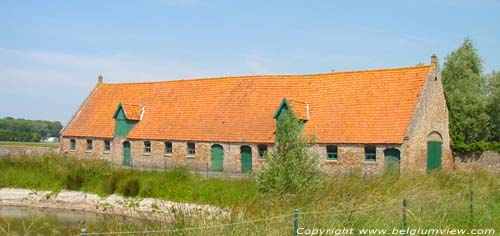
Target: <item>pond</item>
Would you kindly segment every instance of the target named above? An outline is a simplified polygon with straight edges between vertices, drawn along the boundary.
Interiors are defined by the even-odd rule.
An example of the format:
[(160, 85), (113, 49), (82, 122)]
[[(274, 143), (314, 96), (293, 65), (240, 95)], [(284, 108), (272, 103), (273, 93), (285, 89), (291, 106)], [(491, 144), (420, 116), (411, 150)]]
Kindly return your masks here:
[(159, 222), (155, 222), (118, 216), (111, 215), (77, 211), (57, 209), (49, 209), (22, 207), (0, 206), (0, 235), (55, 235), (79, 235), (81, 226), (84, 226), (88, 232), (103, 232), (133, 230), (138, 228), (145, 229), (157, 229), (162, 226)]

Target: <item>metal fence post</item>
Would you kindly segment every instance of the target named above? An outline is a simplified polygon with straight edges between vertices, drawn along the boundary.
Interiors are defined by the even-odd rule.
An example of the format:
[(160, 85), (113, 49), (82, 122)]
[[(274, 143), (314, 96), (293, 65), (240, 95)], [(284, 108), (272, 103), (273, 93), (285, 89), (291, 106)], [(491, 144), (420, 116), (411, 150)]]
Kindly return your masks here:
[(403, 212), (402, 221), (403, 219), (402, 226), (405, 233), (406, 236), (407, 234), (407, 199), (405, 196), (403, 199)]
[(293, 235), (296, 236), (298, 235), (298, 219), (299, 221), (298, 209), (294, 209), (293, 219), (294, 227), (294, 231)]
[(85, 223), (83, 223), (80, 230), (80, 236), (87, 236), (87, 232), (86, 228)]
[(471, 227), (473, 224), (474, 216), (473, 218), (474, 214), (474, 192), (472, 188), (470, 191), (470, 223)]

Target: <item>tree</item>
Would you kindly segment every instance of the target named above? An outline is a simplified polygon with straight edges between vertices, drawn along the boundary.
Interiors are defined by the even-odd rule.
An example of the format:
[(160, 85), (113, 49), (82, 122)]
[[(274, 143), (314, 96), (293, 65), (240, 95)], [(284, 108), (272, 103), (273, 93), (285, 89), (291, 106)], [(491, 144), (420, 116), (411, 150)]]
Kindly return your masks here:
[(447, 56), (442, 73), (444, 88), (447, 102), (449, 107), (450, 121), (450, 133), (453, 146), (462, 146), (470, 143), (487, 141), (490, 136), (490, 118), (487, 112), (487, 96), (485, 90), (485, 78), (481, 76), (482, 70), (482, 62), (475, 47), (470, 39), (466, 38), (463, 43), (458, 49)]
[(492, 72), (488, 77), (488, 113), (491, 119), (491, 141), (500, 142), (500, 72)]
[(259, 191), (267, 193), (276, 193), (280, 194), (287, 193), (296, 193), (308, 191), (316, 188), (322, 183), (322, 178), (319, 169), (319, 156), (308, 152), (307, 148), (313, 144), (314, 137), (305, 137), (301, 135), (303, 128), (303, 123), (297, 119), (291, 110), (278, 118), (278, 122), (276, 136), (276, 143), (275, 150), (267, 155), (268, 161), (267, 165), (257, 174), (257, 184)]

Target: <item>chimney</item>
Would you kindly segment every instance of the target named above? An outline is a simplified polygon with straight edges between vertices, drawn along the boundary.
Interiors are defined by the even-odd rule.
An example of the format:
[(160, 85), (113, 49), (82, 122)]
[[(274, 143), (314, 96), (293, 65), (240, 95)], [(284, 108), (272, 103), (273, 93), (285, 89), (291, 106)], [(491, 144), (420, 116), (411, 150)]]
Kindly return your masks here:
[(99, 74), (98, 79), (98, 84), (101, 84), (103, 81), (103, 75), (101, 74)]
[(431, 57), (431, 65), (436, 65), (436, 67), (438, 63), (438, 59), (436, 55), (436, 54), (433, 54)]

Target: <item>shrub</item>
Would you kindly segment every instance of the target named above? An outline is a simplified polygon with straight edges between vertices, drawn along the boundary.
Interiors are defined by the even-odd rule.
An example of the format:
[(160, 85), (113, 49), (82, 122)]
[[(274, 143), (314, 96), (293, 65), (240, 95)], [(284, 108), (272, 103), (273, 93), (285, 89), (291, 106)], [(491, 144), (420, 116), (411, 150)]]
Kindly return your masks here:
[(122, 192), (124, 196), (129, 197), (133, 197), (137, 196), (140, 190), (140, 185), (138, 180), (136, 179), (128, 179), (123, 186)]
[(67, 174), (65, 183), (66, 189), (73, 190), (80, 190), (80, 189), (83, 185), (84, 181), (84, 177), (78, 172), (74, 172), (76, 173), (71, 173)]
[(319, 169), (319, 156), (309, 153), (306, 148), (314, 142), (314, 137), (305, 138), (301, 135), (302, 131), (302, 122), (297, 119), (291, 110), (278, 118), (278, 124), (276, 136), (277, 141), (276, 150), (267, 156), (269, 160), (267, 165), (257, 174), (257, 186), (260, 191), (266, 193), (276, 193), (280, 194), (305, 192), (311, 190), (317, 189), (323, 181)]

